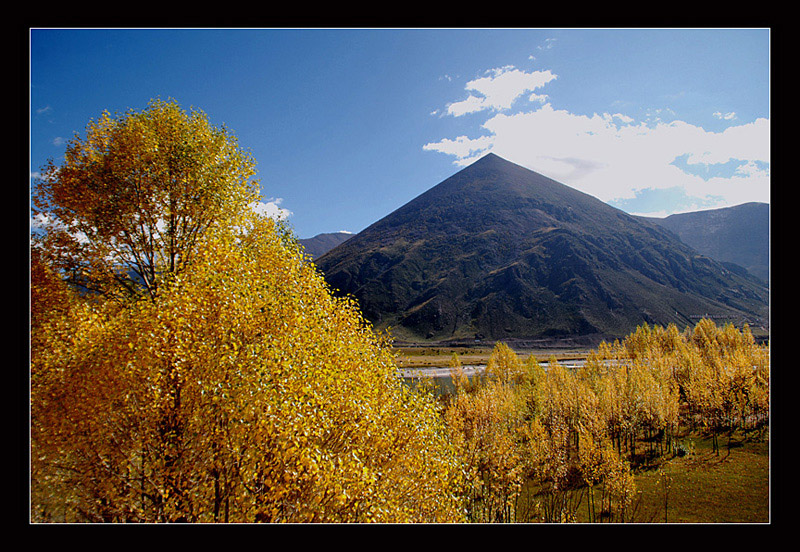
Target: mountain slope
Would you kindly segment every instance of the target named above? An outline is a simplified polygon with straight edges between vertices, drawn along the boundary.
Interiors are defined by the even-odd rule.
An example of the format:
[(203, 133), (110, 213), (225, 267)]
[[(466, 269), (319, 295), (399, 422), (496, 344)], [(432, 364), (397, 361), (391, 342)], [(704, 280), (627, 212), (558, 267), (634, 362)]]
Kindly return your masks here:
[(655, 222), (674, 232), (682, 241), (702, 254), (720, 261), (738, 264), (765, 281), (769, 281), (769, 230), (770, 217), (769, 203), (746, 203), (734, 207), (671, 215), (665, 218), (649, 218), (650, 221)]
[(706, 314), (753, 319), (767, 317), (768, 291), (757, 279), (733, 272), (688, 247), (661, 226), (626, 214), (594, 198), (490, 153), (432, 188), (319, 258), (316, 263), (334, 289), (357, 298), (365, 317), (379, 329), (390, 327), (399, 340), (454, 339), (535, 339), (583, 336), (622, 337), (642, 322), (687, 325), (694, 316)]

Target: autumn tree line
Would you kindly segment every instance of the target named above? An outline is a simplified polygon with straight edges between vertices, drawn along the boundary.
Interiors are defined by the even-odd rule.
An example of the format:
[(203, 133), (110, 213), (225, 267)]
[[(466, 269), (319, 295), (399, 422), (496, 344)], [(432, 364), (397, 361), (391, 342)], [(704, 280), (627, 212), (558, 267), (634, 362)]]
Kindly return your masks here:
[[(102, 115), (68, 143), (62, 163), (50, 162), (32, 190), (33, 231), (30, 254), (30, 517), (33, 522), (235, 523), (276, 522), (430, 522), (570, 520), (575, 486), (582, 481), (598, 512), (624, 519), (632, 491), (631, 461), (643, 446), (667, 448), (679, 422), (705, 426), (718, 433), (735, 425), (756, 432), (766, 422), (769, 409), (767, 349), (755, 345), (749, 333), (703, 321), (690, 331), (643, 327), (620, 343), (601, 346), (578, 372), (522, 359), (502, 344), (494, 350), (485, 377), (459, 378), (458, 392), (447, 402), (402, 381), (387, 337), (375, 334), (351, 299), (335, 297), (286, 225), (254, 210), (260, 196), (254, 161), (228, 128), (213, 126), (200, 110), (185, 111), (174, 101), (152, 100), (144, 110)], [(519, 500), (531, 480), (545, 490), (534, 503)]]
[(467, 470), (469, 496), (466, 516), (472, 521), (485, 522), (575, 521), (579, 506), (590, 521), (626, 522), (632, 520), (636, 509), (633, 469), (655, 459), (685, 454), (687, 446), (679, 436), (698, 430), (710, 431), (714, 451), (719, 454), (719, 437), (740, 430), (755, 437), (766, 429), (769, 418), (769, 348), (758, 345), (747, 327), (740, 331), (731, 324), (720, 327), (706, 319), (680, 333), (677, 328), (643, 325), (620, 342), (604, 343), (589, 354), (585, 364), (570, 370), (553, 359), (541, 365), (533, 355), (524, 361), (504, 343), (496, 344), (484, 374), (466, 378), (456, 354), (452, 360), (456, 390), (444, 411), (447, 427)]

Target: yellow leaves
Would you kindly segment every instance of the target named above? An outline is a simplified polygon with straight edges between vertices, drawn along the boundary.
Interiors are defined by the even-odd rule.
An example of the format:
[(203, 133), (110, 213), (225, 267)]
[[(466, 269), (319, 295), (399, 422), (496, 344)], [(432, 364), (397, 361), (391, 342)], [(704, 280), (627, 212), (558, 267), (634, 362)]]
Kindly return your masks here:
[(489, 360), (486, 368), (486, 372), (489, 377), (497, 377), (504, 381), (510, 381), (513, 379), (518, 379), (523, 375), (522, 365), (514, 351), (504, 343), (498, 342), (495, 346)]
[[(332, 298), (320, 276), (287, 246), (270, 220), (244, 216), (236, 229), (220, 227), (198, 241), (195, 260), (180, 276), (165, 281), (156, 302), (143, 301), (96, 319), (88, 316), (71, 349), (89, 369), (79, 397), (92, 396), (85, 404), (67, 402), (68, 414), (59, 425), (65, 432), (61, 445), (70, 451), (68, 458), (80, 458), (88, 478), (79, 483), (101, 494), (108, 503), (171, 519), (191, 510), (198, 520), (214, 520), (224, 494), (230, 520), (333, 521), (418, 521), (459, 518), (456, 494), (451, 491), (459, 472), (454, 452), (446, 440), (434, 399), (409, 390), (399, 378), (392, 354), (364, 323), (352, 302)], [(102, 491), (94, 486), (99, 479), (90, 451), (100, 444), (129, 452), (118, 458), (119, 471), (139, 482), (143, 476), (146, 496), (162, 496), (163, 504), (125, 493), (125, 478), (105, 478)], [(77, 439), (78, 418), (93, 429)], [(47, 363), (59, 367), (65, 356), (47, 355)], [(104, 349), (87, 356), (101, 342)], [(119, 429), (111, 433), (110, 418)], [(43, 435), (56, 428), (43, 426)]]
[(490, 360), (494, 376), (476, 382), (476, 386), (459, 385), (455, 396), (446, 409), (444, 414), (453, 442), (458, 448), (467, 473), (468, 491), (480, 497), (481, 509), (475, 508), (471, 514), (476, 521), (494, 521), (507, 510), (506, 506), (519, 494), (525, 474), (524, 465), (524, 437), (527, 433), (524, 421), (525, 411), (521, 405), (511, 379), (519, 370), (520, 363), (511, 350), (504, 346), (497, 346)]
[[(683, 393), (696, 412), (711, 413), (727, 406), (738, 419), (766, 411), (759, 401), (768, 396), (768, 348), (755, 346), (749, 331), (740, 332), (729, 326), (719, 329), (705, 321), (700, 327), (680, 335), (675, 327), (642, 327), (621, 342), (603, 343), (587, 358), (586, 366), (576, 370), (568, 369), (551, 357), (546, 370), (532, 357), (523, 365), (506, 346), (495, 347), (487, 369), (489, 377), (457, 385), (457, 393), (445, 410), (445, 420), (462, 459), (471, 489), (471, 514), (475, 520), (493, 520), (515, 516), (513, 508), (502, 510), (516, 495), (520, 474), (529, 474), (553, 500), (561, 500), (570, 487), (569, 473), (579, 473), (588, 486), (604, 485), (601, 509), (623, 518), (636, 493), (630, 466), (613, 447), (614, 440), (636, 436), (641, 431), (668, 433), (676, 429), (680, 416), (679, 401)], [(542, 516), (548, 521), (558, 521), (562, 515), (571, 518), (575, 512), (543, 509)], [(452, 363), (457, 379), (459, 362), (456, 357)]]
[[(584, 371), (572, 372), (552, 360), (546, 370), (532, 358), (524, 363), (503, 343), (494, 349), (485, 379), (463, 384), (444, 412), (434, 397), (403, 385), (386, 335), (374, 335), (352, 299), (336, 299), (283, 225), (240, 208), (251, 200), (249, 159), (224, 132), (211, 128), (200, 114), (184, 115), (174, 105), (157, 102), (145, 113), (112, 119), (106, 114), (90, 128), (90, 139), (73, 143), (64, 173), (51, 172), (44, 191), (63, 200), (63, 213), (86, 202), (85, 219), (98, 227), (96, 236), (135, 234), (131, 224), (150, 224), (149, 237), (184, 239), (175, 256), (165, 255), (164, 240), (148, 258), (173, 259), (180, 270), (160, 273), (157, 292), (147, 301), (80, 300), (54, 276), (56, 240), (32, 269), (31, 411), (37, 489), (52, 478), (62, 483), (74, 516), (116, 521), (219, 521), (223, 509), (232, 521), (462, 521), (464, 485), (483, 499), (485, 520), (507, 519), (527, 474), (563, 481), (575, 438), (586, 479), (608, 479), (624, 504), (632, 487), (624, 462), (608, 452), (606, 429), (615, 424), (668, 424), (677, 416), (678, 383), (691, 399), (704, 406), (731, 381), (728, 403), (768, 411), (769, 357), (748, 335), (704, 325), (682, 336), (676, 329), (641, 328), (622, 344), (603, 345)], [(150, 212), (131, 210), (125, 199), (136, 186)], [(127, 187), (104, 181), (87, 159), (120, 178), (127, 175)], [(174, 216), (167, 231), (157, 228), (154, 213)], [(178, 236), (175, 219), (203, 230)], [(88, 260), (106, 267), (97, 255), (110, 246), (100, 242)], [(112, 190), (120, 203), (103, 203), (101, 196)], [(177, 169), (176, 178), (161, 182), (166, 167)], [(62, 463), (54, 472), (50, 459)]]
[[(77, 137), (69, 142), (64, 163), (60, 166), (49, 163), (34, 193), (35, 208), (60, 225), (52, 226), (39, 241), (61, 268), (69, 269), (79, 264), (91, 268), (80, 279), (103, 294), (127, 301), (143, 289), (152, 298), (156, 295), (160, 280), (167, 274), (177, 272), (191, 259), (197, 238), (215, 224), (233, 224), (257, 197), (257, 185), (247, 179), (255, 174), (255, 163), (248, 153), (241, 151), (235, 139), (227, 130), (213, 127), (202, 112), (184, 113), (176, 103), (154, 100), (141, 113), (131, 111), (113, 118), (106, 112), (87, 125), (85, 139)], [(119, 266), (129, 267), (139, 275), (131, 278), (129, 272), (119, 272)]]

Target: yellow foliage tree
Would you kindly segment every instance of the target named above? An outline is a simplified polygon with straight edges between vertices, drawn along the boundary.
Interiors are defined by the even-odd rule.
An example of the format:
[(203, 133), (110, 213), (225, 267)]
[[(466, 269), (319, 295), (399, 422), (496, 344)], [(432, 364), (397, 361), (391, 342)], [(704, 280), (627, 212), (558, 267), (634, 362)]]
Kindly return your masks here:
[(66, 520), (200, 522), (366, 522), (457, 521), (462, 519), (459, 498), (460, 465), (446, 437), (435, 398), (415, 392), (403, 383), (388, 347), (370, 330), (351, 301), (334, 298), (312, 265), (303, 260), (301, 249), (276, 230), (273, 222), (254, 215), (234, 227), (221, 228), (198, 241), (193, 264), (163, 283), (157, 302), (143, 300), (121, 307), (110, 303), (83, 303), (72, 321), (71, 336), (56, 350), (48, 333), (32, 362), (33, 456), (37, 458), (36, 476), (60, 480), (71, 491), (56, 510), (52, 506), (60, 497), (36, 495), (34, 501), (51, 507), (49, 514)]
[(507, 382), (496, 380), (488, 380), (471, 392), (459, 391), (447, 409), (445, 417), (452, 441), (457, 447), (466, 472), (469, 497), (468, 513), (470, 521), (483, 522), (503, 522), (516, 521), (516, 506), (526, 474), (519, 448), (519, 431), (523, 424), (524, 411), (521, 407), (518, 396)]
[(712, 432), (713, 447), (718, 453), (719, 447), (717, 440), (718, 434), (725, 428), (731, 433), (736, 425), (746, 427), (751, 417), (753, 425), (759, 423), (767, 418), (769, 410), (769, 350), (767, 346), (757, 346), (748, 326), (739, 332), (731, 323), (719, 328), (711, 320), (701, 320), (687, 336), (688, 346), (682, 360), (682, 368), (680, 372), (680, 384), (692, 413)]
[[(631, 465), (650, 458), (637, 452), (637, 440), (644, 441), (653, 457), (671, 449), (671, 440), (681, 422), (682, 400), (689, 413), (716, 432), (722, 423), (758, 424), (769, 413), (769, 350), (756, 344), (747, 327), (740, 331), (731, 325), (719, 328), (711, 321), (705, 320), (681, 334), (675, 326), (642, 326), (621, 341), (603, 343), (588, 355), (584, 365), (574, 370), (563, 366), (553, 356), (544, 368), (532, 355), (524, 364), (509, 347), (501, 343), (492, 352), (484, 376), (466, 380), (456, 358), (453, 364), (457, 392), (446, 412), (453, 439), (459, 445), (472, 486), (469, 509), (474, 520), (575, 521), (582, 497), (586, 496), (589, 521), (632, 521), (639, 505)], [(509, 496), (514, 507), (505, 514), (487, 507), (500, 504)], [(525, 494), (526, 483), (535, 490)]]
[(77, 135), (68, 143), (63, 164), (57, 165), (50, 159), (33, 191), (33, 214), (48, 230), (40, 239), (49, 262), (73, 283), (108, 297), (127, 298), (143, 293), (153, 298), (157, 293), (160, 279), (166, 274), (178, 271), (190, 261), (197, 239), (213, 224), (232, 220), (259, 196), (257, 183), (249, 179), (255, 174), (255, 162), (225, 127), (213, 127), (201, 111), (184, 112), (176, 103), (154, 100), (141, 112), (132, 111), (113, 117), (107, 112), (88, 124), (83, 138)]
[[(62, 167), (50, 166), (36, 193), (37, 213), (53, 222), (32, 246), (31, 361), (31, 516), (34, 521), (228, 522), (364, 522), (461, 521), (461, 465), (447, 437), (437, 400), (404, 384), (385, 338), (375, 335), (351, 300), (335, 299), (286, 226), (256, 214), (249, 206), (256, 200), (252, 161), (226, 130), (211, 127), (203, 113), (184, 114), (176, 104), (154, 101), (145, 111), (112, 118), (106, 114), (88, 126), (86, 140), (72, 140)], [(78, 294), (67, 281), (98, 292)]]

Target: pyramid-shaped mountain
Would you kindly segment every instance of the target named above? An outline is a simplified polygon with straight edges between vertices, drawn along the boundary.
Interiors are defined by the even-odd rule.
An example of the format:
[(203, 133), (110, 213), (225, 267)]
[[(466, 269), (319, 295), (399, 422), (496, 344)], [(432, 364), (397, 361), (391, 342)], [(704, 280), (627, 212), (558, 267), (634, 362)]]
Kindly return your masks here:
[(378, 329), (390, 327), (397, 341), (479, 339), (534, 340), (578, 337), (604, 339), (624, 336), (642, 323), (677, 324), (681, 329), (703, 315), (759, 324), (768, 317), (768, 291), (764, 283), (701, 255), (657, 224), (633, 217), (599, 200), (490, 153), (424, 193), (319, 258), (317, 265), (336, 292), (356, 298), (366, 318)]

